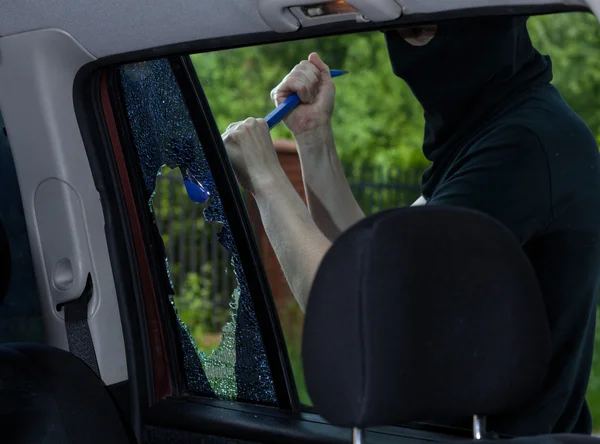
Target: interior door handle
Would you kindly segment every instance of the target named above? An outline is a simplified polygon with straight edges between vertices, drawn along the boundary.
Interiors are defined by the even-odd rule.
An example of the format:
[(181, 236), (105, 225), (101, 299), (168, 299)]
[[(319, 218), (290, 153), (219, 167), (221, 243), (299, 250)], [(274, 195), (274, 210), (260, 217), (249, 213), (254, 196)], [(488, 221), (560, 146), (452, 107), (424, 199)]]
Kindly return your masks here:
[(41, 183), (38, 187), (35, 194), (35, 211), (39, 240), (42, 248), (48, 282), (52, 307), (79, 298), (85, 289), (88, 275), (92, 272), (92, 266), (87, 231), (82, 204), (76, 191), (66, 183), (56, 178), (50, 178)]
[[(276, 32), (292, 32), (300, 29), (300, 22), (289, 9), (293, 7), (312, 5), (319, 3), (328, 3), (335, 0), (259, 0), (258, 6), (260, 15), (267, 24)], [(395, 20), (402, 15), (402, 6), (395, 0), (346, 0), (347, 3), (359, 11), (371, 21), (376, 22), (382, 22)]]

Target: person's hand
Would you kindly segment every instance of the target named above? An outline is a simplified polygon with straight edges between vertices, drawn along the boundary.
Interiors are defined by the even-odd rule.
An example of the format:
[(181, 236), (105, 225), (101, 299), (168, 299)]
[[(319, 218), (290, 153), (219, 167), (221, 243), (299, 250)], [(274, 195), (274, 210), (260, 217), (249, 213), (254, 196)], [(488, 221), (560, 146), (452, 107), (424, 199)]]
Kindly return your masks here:
[(225, 147), (235, 171), (238, 181), (242, 187), (253, 194), (263, 185), (285, 176), (277, 156), (269, 131), (268, 125), (264, 119), (249, 118), (244, 121), (231, 123), (222, 137)]
[(293, 134), (297, 136), (322, 126), (329, 125), (333, 113), (335, 93), (335, 86), (330, 74), (329, 68), (321, 59), (317, 53), (312, 53), (307, 60), (300, 62), (282, 81), (279, 85), (272, 90), (271, 97), (276, 106), (283, 102), (286, 98), (296, 92), (302, 102), (283, 121)]

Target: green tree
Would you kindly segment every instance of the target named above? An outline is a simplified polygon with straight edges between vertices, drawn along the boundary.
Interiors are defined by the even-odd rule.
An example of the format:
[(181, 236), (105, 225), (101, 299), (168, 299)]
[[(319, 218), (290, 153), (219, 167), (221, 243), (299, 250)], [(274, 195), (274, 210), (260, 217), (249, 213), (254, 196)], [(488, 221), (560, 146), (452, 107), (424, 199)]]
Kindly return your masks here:
[(551, 55), (554, 71), (554, 84), (559, 90), (566, 101), (584, 120), (595, 134), (600, 138), (600, 27), (596, 18), (592, 14), (578, 13), (569, 13), (535, 17), (530, 19), (528, 26), (533, 42), (540, 52)]
[[(211, 53), (193, 55), (192, 59), (209, 100), (213, 113), (223, 133), (230, 122), (243, 120), (250, 116), (264, 118), (273, 108), (269, 93), (299, 61), (306, 59), (311, 52), (317, 51), (331, 68), (348, 70), (349, 74), (336, 80), (337, 94), (333, 123), (338, 151), (344, 163), (355, 167), (367, 165), (372, 166), (400, 168), (420, 167), (427, 163), (420, 150), (423, 131), (423, 114), (422, 109), (404, 82), (393, 75), (382, 33), (363, 33), (363, 34), (328, 37), (313, 40), (283, 43)], [(272, 131), (274, 139), (292, 137), (282, 124)]]

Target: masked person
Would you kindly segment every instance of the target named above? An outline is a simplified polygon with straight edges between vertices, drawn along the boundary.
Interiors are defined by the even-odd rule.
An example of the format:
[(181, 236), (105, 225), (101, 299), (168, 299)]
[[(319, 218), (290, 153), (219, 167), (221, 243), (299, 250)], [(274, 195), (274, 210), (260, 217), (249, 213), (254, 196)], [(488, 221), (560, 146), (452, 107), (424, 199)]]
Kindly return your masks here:
[[(426, 112), (423, 151), (432, 164), (422, 177), (422, 198), (415, 204), (460, 206), (482, 211), (502, 222), (518, 238), (535, 269), (543, 292), (552, 336), (553, 355), (542, 393), (534, 403), (502, 417), (488, 417), (488, 428), (501, 434), (524, 435), (558, 432), (591, 433), (591, 419), (585, 398), (592, 360), (600, 261), (600, 161), (596, 140), (582, 120), (569, 107), (552, 84), (551, 60), (534, 49), (523, 18), (489, 18), (441, 22), (428, 28), (384, 32), (394, 73), (408, 84)], [(303, 103), (284, 121), (296, 139), (308, 203), (307, 209), (280, 167), (265, 121), (253, 119), (231, 125), (223, 137), (241, 185), (254, 194), (268, 236), (292, 290), (301, 307), (305, 307), (313, 278), (321, 259), (338, 234), (365, 216), (353, 197), (335, 149), (331, 121), (335, 91), (327, 65), (315, 53), (299, 64), (271, 94), (277, 104), (296, 91)]]

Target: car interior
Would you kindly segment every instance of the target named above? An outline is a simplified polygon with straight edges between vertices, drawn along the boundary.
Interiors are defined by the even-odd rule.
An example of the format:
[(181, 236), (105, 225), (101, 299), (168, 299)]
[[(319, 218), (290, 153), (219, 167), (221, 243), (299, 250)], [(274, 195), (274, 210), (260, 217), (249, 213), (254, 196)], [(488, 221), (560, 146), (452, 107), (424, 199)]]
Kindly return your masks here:
[[(422, 111), (405, 85), (392, 78), (380, 31), (461, 18), (532, 15), (531, 32), (556, 60), (556, 82), (594, 130), (596, 101), (569, 81), (588, 81), (598, 57), (562, 51), (555, 38), (579, 39), (592, 54), (598, 43), (600, 0), (252, 0), (120, 2), (116, 0), (6, 0), (0, 10), (0, 220), (0, 444), (125, 443), (412, 443), (428, 441), (487, 440), (577, 443), (599, 439), (591, 436), (559, 435), (520, 437), (487, 434), (486, 417), (512, 411), (537, 393), (549, 359), (549, 333), (536, 276), (518, 244), (503, 226), (481, 213), (449, 208), (407, 208), (420, 194), (418, 181), (426, 162), (413, 148), (422, 141)], [(337, 126), (350, 122), (338, 140), (367, 217), (338, 238), (319, 267), (306, 314), (301, 314), (288, 290), (280, 290), (281, 271), (266, 240), (253, 201), (239, 186), (220, 136), (230, 122), (272, 111), (268, 90), (314, 49), (331, 55), (330, 66), (350, 71), (338, 81)], [(430, 243), (450, 266), (436, 270), (436, 280), (420, 275), (420, 246)], [(290, 157), (289, 176), (300, 175), (286, 129), (277, 126), (271, 133), (282, 162)], [(398, 110), (393, 98), (403, 97), (401, 116), (406, 130), (401, 143), (375, 122)], [(193, 176), (205, 194), (204, 203), (190, 202), (183, 184)], [(412, 164), (410, 171), (370, 174), (370, 158), (382, 165)], [(401, 226), (412, 233), (406, 249), (393, 250)], [(373, 155), (363, 149), (368, 144), (392, 145), (395, 149)], [(462, 294), (465, 304), (450, 305), (448, 294)], [(586, 60), (588, 71), (572, 70), (572, 61)], [(458, 415), (473, 418), (468, 424), (450, 422)]]

